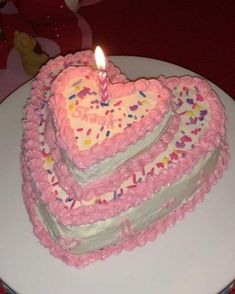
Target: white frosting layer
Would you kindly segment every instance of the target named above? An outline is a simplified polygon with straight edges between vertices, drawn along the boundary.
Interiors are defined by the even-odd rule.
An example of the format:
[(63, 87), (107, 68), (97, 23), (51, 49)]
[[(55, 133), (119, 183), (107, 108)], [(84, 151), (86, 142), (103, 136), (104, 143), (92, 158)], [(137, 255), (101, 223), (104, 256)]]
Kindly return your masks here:
[(125, 151), (117, 153), (114, 157), (106, 158), (100, 162), (99, 162), (84, 170), (78, 169), (74, 165), (63, 153), (63, 156), (70, 171), (75, 177), (77, 181), (81, 184), (87, 183), (98, 179), (112, 172), (123, 164), (124, 164), (134, 156), (140, 153), (146, 152), (150, 148), (157, 142), (159, 138), (165, 131), (169, 125), (173, 115), (172, 111), (169, 111), (165, 116), (161, 124), (156, 127), (153, 131), (149, 133), (142, 139), (138, 141), (133, 145), (129, 145)]
[(202, 170), (206, 179), (214, 170), (218, 160), (220, 152), (220, 147), (217, 147), (213, 152), (209, 153), (204, 157), (195, 165), (191, 173), (183, 176), (181, 180), (169, 187), (165, 187), (159, 192), (155, 194), (147, 201), (136, 207), (131, 208), (125, 212), (116, 217), (108, 219), (92, 224), (77, 226), (65, 226), (58, 223), (55, 218), (48, 213), (46, 206), (40, 203), (37, 208), (38, 215), (51, 234), (56, 242), (59, 235), (68, 238), (76, 238), (82, 240), (79, 246), (75, 246), (71, 251), (77, 255), (80, 255), (84, 253), (102, 248), (109, 245), (115, 244), (121, 241), (122, 237), (120, 233), (121, 224), (127, 219), (130, 221), (133, 232), (139, 232), (148, 227), (158, 220), (163, 218), (194, 195), (197, 190), (198, 190), (201, 178)]
[[(54, 118), (60, 126), (61, 129), (64, 125), (60, 124), (60, 120), (68, 119), (69, 123), (66, 127), (69, 125), (73, 131), (73, 135), (76, 140), (76, 145), (79, 151), (89, 150), (93, 146), (97, 144), (101, 144), (106, 140), (111, 138), (118, 134), (122, 134), (128, 128), (134, 124), (141, 121), (143, 117), (148, 116), (153, 109), (157, 108), (161, 100), (161, 96), (158, 98), (159, 90), (146, 89), (145, 91), (132, 90), (129, 94), (127, 93), (113, 97), (109, 97), (108, 105), (104, 106), (100, 101), (99, 90), (97, 84), (97, 78), (94, 71), (85, 67), (83, 75), (70, 79), (69, 74), (74, 75), (75, 68), (72, 67), (67, 69), (56, 78), (53, 84), (54, 90), (52, 91), (53, 95), (61, 95), (61, 102), (57, 101), (55, 97), (51, 97), (52, 107), (52, 113)], [(62, 144), (61, 148), (68, 152), (68, 143), (62, 140)], [(59, 129), (60, 136), (64, 137), (64, 130)], [(66, 85), (62, 86), (65, 78), (66, 80)], [(83, 77), (87, 70), (87, 75)], [(64, 105), (60, 109), (60, 104)], [(61, 111), (63, 111), (63, 115), (61, 117)], [(96, 79), (92, 76), (95, 75)]]

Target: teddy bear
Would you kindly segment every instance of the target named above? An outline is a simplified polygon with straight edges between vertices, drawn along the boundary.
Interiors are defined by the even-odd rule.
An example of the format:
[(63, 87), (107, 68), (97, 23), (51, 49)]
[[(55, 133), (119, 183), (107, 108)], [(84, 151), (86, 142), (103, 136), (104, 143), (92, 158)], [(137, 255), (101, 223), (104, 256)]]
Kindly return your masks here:
[(31, 76), (35, 76), (37, 73), (40, 67), (45, 63), (46, 63), (49, 57), (38, 42), (31, 36), (28, 34), (23, 32), (15, 31), (14, 36), (14, 46), (21, 56), (24, 69), (27, 74)]
[[(102, 0), (55, 0), (51, 1), (45, 0), (36, 0), (32, 1), (24, 0), (0, 0), (0, 53), (1, 57), (0, 64), (0, 68), (4, 68), (6, 65), (6, 58), (10, 51), (13, 47), (14, 33), (15, 30), (26, 33), (35, 38), (43, 38), (47, 40), (50, 40), (57, 44), (62, 55), (75, 52), (85, 48), (87, 49), (92, 47), (92, 33), (89, 25), (82, 16), (78, 14), (78, 10), (80, 7), (93, 4)], [(57, 53), (50, 57), (54, 57)]]
[(34, 37), (41, 37), (53, 40), (55, 42), (59, 45), (62, 55), (74, 52), (78, 50), (82, 47), (82, 33), (80, 28), (78, 25), (77, 13), (78, 11), (78, 0), (69, 1), (67, 0), (55, 0), (57, 1), (39, 0), (30, 1), (26, 0), (15, 0), (14, 3), (20, 14), (26, 22), (32, 25)]
[[(80, 7), (93, 4), (102, 0), (36, 0), (32, 1), (24, 0), (0, 0), (0, 85), (1, 91), (0, 96), (0, 100), (15, 88), (29, 79), (46, 60), (46, 54), (50, 58), (54, 57), (60, 54), (64, 55), (84, 49), (92, 49), (92, 34), (90, 26), (86, 21), (78, 12)], [(28, 38), (27, 42), (21, 40), (21, 36), (25, 40), (26, 35), (15, 35), (15, 31), (26, 34), (35, 40)], [(9, 90), (6, 85), (6, 81), (9, 85)], [(20, 65), (23, 68), (15, 68)], [(22, 60), (21, 65), (18, 60)], [(13, 44), (17, 44), (16, 48)]]
[[(83, 27), (78, 26), (80, 17), (77, 13), (78, 11), (78, 0), (54, 0), (56, 1), (40, 0), (31, 1), (25, 0), (0, 0), (0, 56), (1, 54), (0, 68), (4, 68), (6, 65), (6, 58), (13, 46), (14, 42), (14, 32), (17, 30), (26, 33), (35, 38), (42, 38), (51, 40), (58, 45), (61, 54), (64, 55), (79, 50), (84, 46), (83, 41)], [(91, 47), (91, 33), (90, 36), (90, 40), (89, 44), (84, 44), (88, 47)], [(89, 33), (89, 29), (85, 31)]]

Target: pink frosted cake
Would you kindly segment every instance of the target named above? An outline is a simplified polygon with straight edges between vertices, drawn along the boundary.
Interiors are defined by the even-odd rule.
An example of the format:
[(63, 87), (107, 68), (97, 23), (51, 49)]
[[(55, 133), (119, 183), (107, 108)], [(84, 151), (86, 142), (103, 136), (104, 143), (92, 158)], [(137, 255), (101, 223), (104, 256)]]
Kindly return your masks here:
[(108, 103), (101, 103), (99, 92), (97, 73), (94, 65), (93, 52), (86, 51), (72, 55), (56, 58), (43, 67), (33, 84), (32, 94), (25, 108), (24, 128), (21, 159), (22, 165), (24, 199), (36, 234), (43, 245), (49, 248), (51, 253), (71, 265), (81, 267), (99, 259), (103, 259), (124, 249), (131, 250), (155, 238), (178, 220), (184, 217), (185, 212), (193, 210), (197, 202), (202, 201), (205, 194), (221, 175), (227, 165), (228, 157), (228, 148), (225, 141), (225, 125), (226, 121), (223, 108), (217, 96), (206, 81), (200, 78), (186, 76), (146, 80), (142, 79), (130, 83), (112, 64), (108, 62), (107, 73), (110, 81), (108, 89), (109, 97)]

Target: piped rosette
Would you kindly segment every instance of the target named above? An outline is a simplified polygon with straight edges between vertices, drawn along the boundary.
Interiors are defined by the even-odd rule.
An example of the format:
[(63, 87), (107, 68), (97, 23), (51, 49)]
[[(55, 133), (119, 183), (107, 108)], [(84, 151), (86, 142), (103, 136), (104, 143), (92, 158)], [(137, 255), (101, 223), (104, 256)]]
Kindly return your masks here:
[(170, 92), (157, 80), (147, 80), (143, 79), (123, 84), (109, 84), (109, 102), (103, 105), (98, 93), (98, 82), (97, 71), (84, 67), (75, 68), (69, 67), (53, 81), (52, 90), (53, 95), (49, 100), (50, 111), (45, 130), (45, 138), (51, 149), (51, 153), (55, 162), (54, 169), (62, 186), (68, 194), (78, 199), (91, 200), (116, 189), (135, 172), (142, 169), (143, 165), (149, 162), (164, 150), (178, 128), (179, 118), (171, 109)]
[[(131, 250), (155, 238), (178, 220), (183, 218), (186, 211), (192, 211), (197, 203), (203, 200), (204, 195), (219, 178), (226, 167), (229, 157), (226, 139), (224, 110), (217, 96), (206, 81), (197, 77), (178, 77), (169, 78), (161, 77), (160, 81), (154, 80), (141, 80), (129, 83), (119, 70), (108, 64), (108, 74), (110, 82), (109, 103), (102, 106), (99, 100), (94, 70), (86, 69), (82, 76), (83, 66), (92, 65), (91, 53), (85, 53), (59, 57), (44, 66), (33, 85), (31, 98), (25, 108), (24, 128), (21, 159), (22, 167), (24, 200), (34, 226), (34, 231), (44, 246), (49, 247), (52, 254), (70, 264), (80, 267), (98, 259), (103, 259), (124, 249)], [(124, 136), (124, 143), (116, 144), (111, 140)], [(124, 83), (112, 85), (115, 81)], [(71, 140), (76, 143), (71, 145)]]
[[(116, 216), (122, 212), (127, 211), (129, 207), (135, 207), (148, 200), (152, 199), (169, 186), (180, 182), (180, 187), (175, 195), (180, 194), (178, 201), (173, 201), (164, 196), (159, 202), (163, 201), (161, 208), (166, 214), (169, 210), (164, 203), (169, 201), (174, 204), (169, 208), (173, 210), (186, 195), (193, 195), (199, 186), (202, 175), (210, 175), (220, 157), (221, 149), (226, 149), (225, 138), (225, 118), (223, 109), (216, 95), (210, 88), (207, 82), (199, 78), (186, 77), (166, 79), (162, 77), (161, 82), (172, 91), (172, 102), (174, 106), (174, 111), (168, 123), (164, 122), (165, 128), (163, 127), (159, 137), (153, 144), (120, 166), (109, 175), (84, 183), (77, 180), (77, 176), (66, 160), (62, 152), (58, 152), (56, 141), (55, 124), (54, 126), (49, 118), (44, 125), (45, 129), (44, 134), (49, 144), (48, 149), (49, 159), (53, 154), (53, 158), (50, 168), (50, 182), (52, 186), (54, 182), (59, 185), (56, 189), (57, 199), (52, 206), (54, 212), (56, 202), (56, 215), (60, 222), (64, 224), (77, 225), (96, 222), (102, 219)], [(192, 172), (196, 164), (200, 173), (192, 176)], [(190, 189), (185, 193), (185, 186), (189, 185)], [(62, 207), (67, 207), (66, 212)], [(111, 161), (115, 162), (112, 156)]]

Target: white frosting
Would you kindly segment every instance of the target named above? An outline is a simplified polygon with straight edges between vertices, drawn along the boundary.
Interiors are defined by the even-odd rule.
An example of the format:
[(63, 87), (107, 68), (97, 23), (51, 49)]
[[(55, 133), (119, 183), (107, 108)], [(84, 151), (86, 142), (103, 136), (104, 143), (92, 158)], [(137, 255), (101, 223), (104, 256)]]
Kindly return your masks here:
[(81, 184), (96, 180), (112, 172), (134, 156), (140, 153), (146, 152), (150, 147), (151, 149), (152, 144), (156, 143), (159, 138), (165, 131), (169, 125), (173, 114), (170, 110), (165, 116), (161, 124), (156, 127), (153, 131), (149, 133), (142, 139), (138, 141), (133, 145), (129, 145), (125, 151), (117, 153), (114, 157), (106, 158), (100, 162), (99, 162), (84, 170), (77, 169), (69, 159), (64, 155), (63, 156), (70, 171), (75, 177), (77, 181)]
[[(80, 151), (86, 150), (97, 144), (100, 144), (107, 139), (107, 132), (109, 132), (108, 139), (118, 134), (123, 133), (126, 128), (139, 121), (158, 105), (160, 98), (156, 98), (158, 91), (144, 91), (144, 97), (139, 93), (142, 91), (136, 91), (129, 95), (122, 96), (118, 98), (109, 97), (109, 106), (102, 106), (100, 102), (99, 91), (96, 80), (90, 80), (89, 76), (86, 78), (74, 78), (70, 80), (63, 92), (63, 99), (65, 103), (66, 117), (69, 121), (72, 129), (77, 140), (76, 144)], [(55, 90), (55, 94), (59, 93), (61, 89)], [(74, 69), (68, 68), (71, 72)], [(59, 80), (55, 80), (59, 85)]]
[[(206, 111), (209, 107), (207, 101), (197, 101), (195, 97), (196, 95), (196, 89), (193, 88), (188, 90), (188, 95), (182, 94), (180, 93), (184, 91), (182, 87), (180, 87), (173, 91), (173, 97), (181, 97), (183, 103), (176, 111), (180, 117), (180, 121), (178, 129), (167, 148), (141, 169), (133, 171), (133, 174), (127, 179), (123, 181), (119, 187), (110, 187), (110, 190), (104, 194), (100, 193), (98, 196), (91, 199), (83, 199), (73, 202), (67, 201), (68, 196), (73, 196), (73, 192), (69, 195), (58, 185), (56, 186), (57, 198), (61, 200), (68, 209), (75, 209), (82, 206), (95, 205), (99, 201), (112, 201), (125, 194), (132, 185), (137, 184), (141, 181), (154, 169), (154, 174), (157, 175), (163, 168), (165, 169), (172, 162), (177, 164), (177, 161), (186, 154), (192, 150), (193, 150), (203, 132), (209, 128), (209, 122), (211, 118), (210, 110), (203, 118), (203, 120), (199, 119), (201, 115), (201, 111)], [(79, 184), (84, 185), (85, 181), (92, 182), (92, 181), (106, 176), (105, 170), (108, 170), (108, 174), (110, 175), (114, 169), (116, 164), (120, 158), (115, 163), (115, 156), (110, 158), (105, 159), (96, 165), (92, 165), (91, 169), (87, 169), (88, 175), (85, 168), (83, 176), (85, 175), (84, 182), (79, 179)], [(51, 152), (46, 143), (42, 148), (48, 155), (45, 159), (44, 166), (45, 170), (53, 171), (54, 164), (49, 153)], [(48, 180), (53, 186), (58, 180), (54, 172), (48, 173)], [(191, 139), (183, 144), (185, 146), (177, 146), (177, 142), (181, 143), (184, 137)], [(196, 101), (195, 106), (188, 102), (187, 97), (191, 97)], [(165, 123), (169, 121), (171, 113), (169, 112), (164, 119)], [(40, 133), (44, 134), (44, 127), (41, 127)], [(97, 167), (96, 174), (92, 170), (93, 167)], [(40, 139), (41, 141), (45, 140), (43, 134)], [(173, 102), (178, 103), (177, 98), (174, 98)], [(196, 120), (196, 123), (191, 123), (191, 120)], [(134, 154), (133, 149), (129, 150)], [(107, 165), (109, 161), (110, 166)], [(162, 126), (160, 123), (160, 129)]]
[[(218, 146), (215, 150), (203, 156), (192, 169), (190, 173), (185, 175), (174, 184), (170, 184), (154, 194), (147, 200), (138, 206), (130, 208), (114, 217), (105, 219), (91, 224), (85, 224), (78, 226), (66, 226), (59, 223), (50, 213), (47, 206), (40, 201), (37, 205), (38, 216), (47, 228), (55, 242), (61, 245), (61, 238), (79, 240), (71, 250), (74, 254), (79, 255), (121, 242), (125, 236), (123, 236), (123, 223), (130, 224), (130, 229), (134, 234), (141, 232), (157, 221), (164, 218), (182, 204), (190, 199), (199, 189), (203, 174), (206, 179), (212, 174), (218, 161), (220, 150)], [(127, 97), (117, 99), (110, 97), (109, 105), (101, 108), (94, 82), (88, 78), (69, 80), (70, 85), (62, 92), (65, 103), (66, 114), (71, 124), (79, 149), (83, 151), (103, 142), (107, 137), (111, 137), (123, 131), (127, 127), (139, 120), (156, 106), (156, 94), (147, 91), (136, 93)], [(123, 181), (117, 189), (111, 187), (109, 192), (93, 199), (74, 201), (68, 209), (75, 209), (79, 206), (88, 205), (101, 205), (95, 200), (102, 201), (116, 201), (116, 196), (121, 197), (141, 181), (145, 181), (152, 170), (155, 176), (163, 169), (167, 170), (168, 165), (172, 164), (177, 166), (177, 162), (184, 156), (190, 156), (204, 131), (208, 129), (211, 113), (207, 111), (210, 107), (195, 87), (190, 89), (181, 86), (172, 93), (174, 97), (181, 97), (174, 101), (177, 106), (177, 112), (180, 118), (179, 128), (164, 152), (154, 158), (139, 170), (134, 170), (132, 175)], [(152, 145), (156, 143), (162, 133), (165, 133), (173, 115), (170, 110), (164, 118), (161, 124), (143, 138), (134, 144), (129, 146), (125, 151), (121, 152), (110, 158), (106, 158), (83, 171), (78, 170), (69, 160), (66, 151), (61, 148), (61, 152), (69, 168), (80, 184), (88, 183), (110, 174), (120, 166), (124, 165), (134, 156), (139, 153), (145, 153)], [(59, 197), (65, 202), (75, 200), (69, 195), (61, 195), (59, 181), (56, 180), (51, 167), (46, 165), (52, 164), (46, 157), (45, 169), (50, 171), (51, 182)], [(57, 119), (60, 120), (60, 112)]]
[[(120, 226), (123, 221), (127, 219), (129, 220), (133, 231), (138, 232), (149, 226), (158, 220), (163, 218), (183, 203), (193, 196), (199, 187), (200, 176), (202, 169), (206, 178), (214, 171), (220, 152), (220, 147), (217, 147), (213, 152), (209, 153), (201, 159), (194, 167), (191, 173), (182, 177), (182, 179), (170, 187), (165, 187), (159, 192), (155, 194), (148, 200), (136, 207), (131, 208), (127, 211), (122, 213), (116, 217), (108, 219), (92, 224), (77, 226), (65, 226), (58, 223), (55, 218), (49, 214), (45, 205), (40, 203), (37, 210), (39, 217), (50, 232), (56, 242), (58, 236), (63, 236), (69, 238), (77, 238), (82, 240), (81, 244), (73, 249), (73, 253), (80, 255), (87, 252), (102, 248), (109, 245), (115, 244), (120, 241)], [(168, 201), (172, 201), (172, 205), (164, 207), (164, 206)]]

